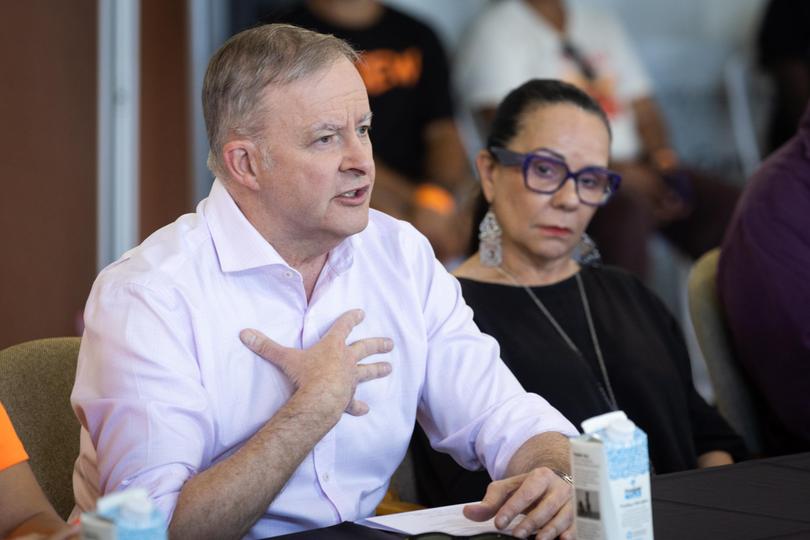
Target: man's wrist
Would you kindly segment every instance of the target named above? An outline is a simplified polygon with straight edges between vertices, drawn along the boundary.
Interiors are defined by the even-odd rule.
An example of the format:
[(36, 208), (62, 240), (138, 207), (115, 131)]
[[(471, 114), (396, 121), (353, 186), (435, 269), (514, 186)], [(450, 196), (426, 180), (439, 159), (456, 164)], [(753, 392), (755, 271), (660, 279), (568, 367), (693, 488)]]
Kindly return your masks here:
[(298, 388), (288, 402), (302, 417), (310, 417), (313, 424), (329, 425), (334, 426), (340, 419), (349, 402), (335, 396), (329, 392), (322, 389), (309, 387)]

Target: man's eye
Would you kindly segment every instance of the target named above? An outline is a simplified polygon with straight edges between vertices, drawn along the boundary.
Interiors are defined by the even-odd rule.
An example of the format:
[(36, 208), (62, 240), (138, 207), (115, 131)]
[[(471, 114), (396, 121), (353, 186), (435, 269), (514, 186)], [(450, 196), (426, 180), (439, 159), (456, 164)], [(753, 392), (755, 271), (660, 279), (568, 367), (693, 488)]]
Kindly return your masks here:
[(333, 135), (326, 135), (319, 137), (318, 140), (319, 143), (329, 143), (332, 139), (335, 136)]
[(360, 126), (358, 129), (358, 133), (361, 135), (366, 135), (370, 132), (371, 128), (370, 126)]

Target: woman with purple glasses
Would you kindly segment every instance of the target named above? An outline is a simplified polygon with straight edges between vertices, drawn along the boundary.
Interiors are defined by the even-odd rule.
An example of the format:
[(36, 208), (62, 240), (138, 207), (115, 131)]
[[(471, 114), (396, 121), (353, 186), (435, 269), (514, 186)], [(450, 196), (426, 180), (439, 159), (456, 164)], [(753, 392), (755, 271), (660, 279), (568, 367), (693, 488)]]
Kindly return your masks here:
[[(693, 386), (687, 349), (677, 323), (658, 298), (628, 272), (598, 264), (598, 254), (584, 231), (595, 214), (620, 187), (620, 176), (608, 169), (611, 134), (608, 120), (599, 105), (576, 87), (554, 80), (532, 80), (512, 91), (499, 106), (485, 150), (478, 154), (476, 162), (482, 189), (478, 231), (478, 251), (455, 271), (478, 326), (499, 341), (503, 359), (527, 390), (543, 396), (577, 426), (586, 418), (620, 408), (648, 434), (652, 466), (659, 473), (731, 463), (745, 456), (743, 443), (721, 416), (698, 395)], [(486, 472), (466, 472), (445, 455), (433, 452), (419, 430), (414, 439), (413, 450), (421, 498), (432, 506), (481, 499), (489, 479)]]

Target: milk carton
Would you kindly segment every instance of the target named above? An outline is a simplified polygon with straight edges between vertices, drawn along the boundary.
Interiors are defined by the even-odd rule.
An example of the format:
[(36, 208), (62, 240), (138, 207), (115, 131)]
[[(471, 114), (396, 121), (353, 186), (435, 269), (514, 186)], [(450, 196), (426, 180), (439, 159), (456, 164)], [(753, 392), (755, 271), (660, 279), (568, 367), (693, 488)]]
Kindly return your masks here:
[(617, 411), (586, 420), (582, 425), (584, 435), (571, 440), (571, 459), (575, 491), (576, 530), (578, 540), (653, 540), (653, 531), (647, 437), (623, 412)]
[(136, 488), (101, 497), (97, 502), (96, 512), (83, 513), (81, 517), (81, 540), (167, 540), (167, 534), (164, 520), (160, 512), (155, 506), (144, 489)]

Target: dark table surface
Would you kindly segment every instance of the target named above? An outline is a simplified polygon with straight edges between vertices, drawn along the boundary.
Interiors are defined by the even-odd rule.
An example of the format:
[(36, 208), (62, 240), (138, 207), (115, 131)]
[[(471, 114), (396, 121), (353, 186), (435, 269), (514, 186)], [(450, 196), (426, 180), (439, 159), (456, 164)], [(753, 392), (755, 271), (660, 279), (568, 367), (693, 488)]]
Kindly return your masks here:
[(654, 529), (656, 540), (697, 539), (707, 538), (723, 540), (810, 539), (810, 452), (776, 458), (749, 461), (729, 466), (656, 476), (652, 480)]
[[(810, 452), (782, 457), (750, 461), (729, 466), (656, 476), (652, 477), (653, 512), (655, 539), (660, 540), (788, 540), (799, 539), (810, 540)], [(393, 540), (402, 536), (363, 527), (350, 523), (344, 523), (339, 525), (275, 538), (303, 540), (310, 539), (344, 540)]]

